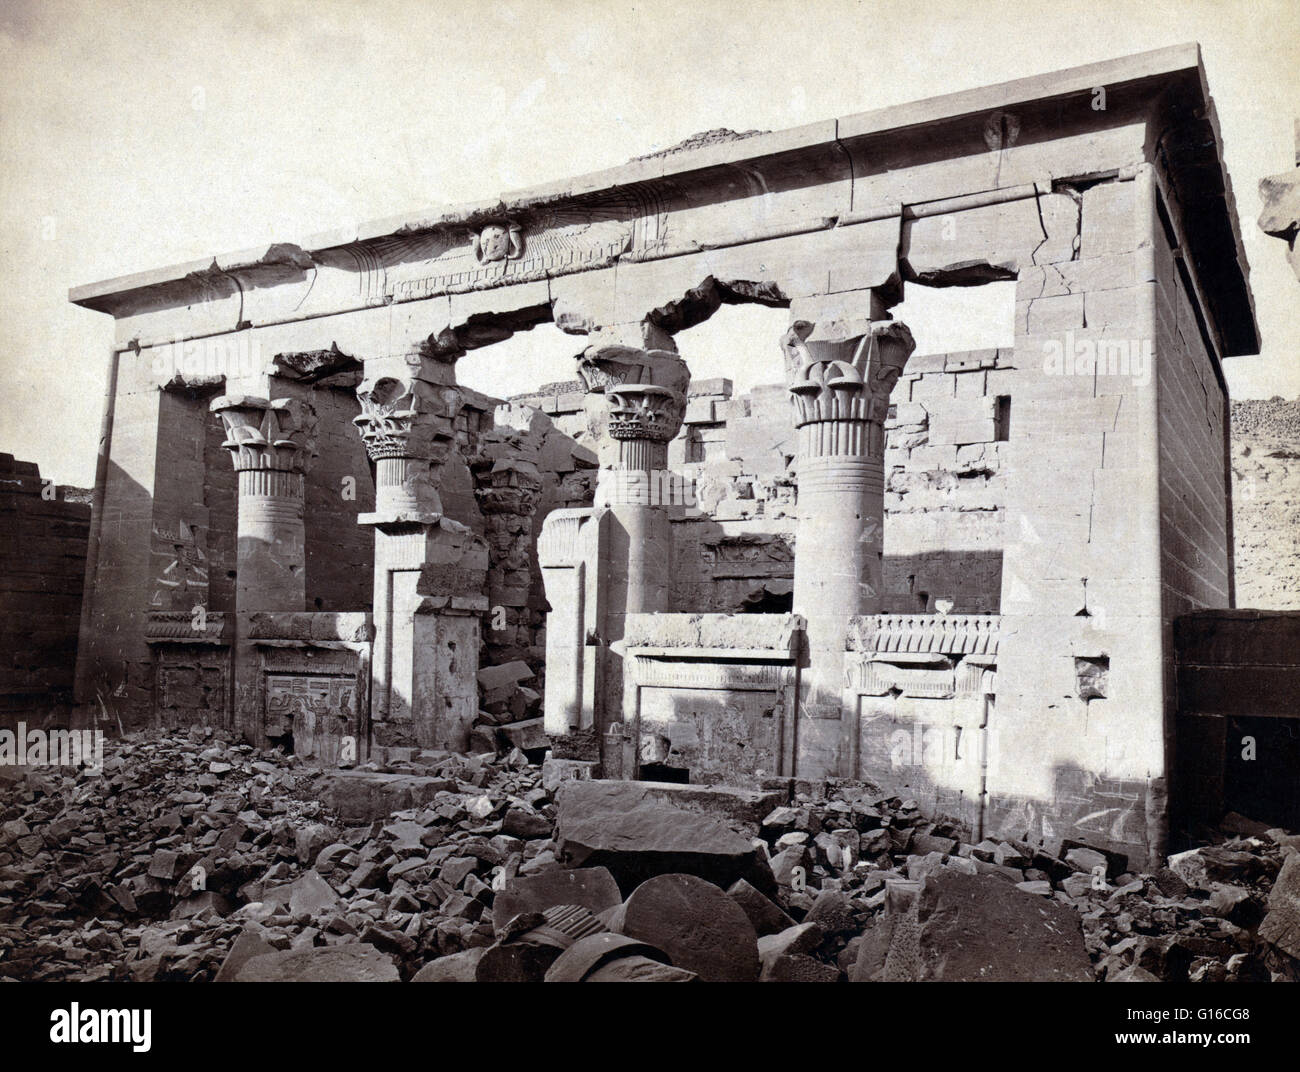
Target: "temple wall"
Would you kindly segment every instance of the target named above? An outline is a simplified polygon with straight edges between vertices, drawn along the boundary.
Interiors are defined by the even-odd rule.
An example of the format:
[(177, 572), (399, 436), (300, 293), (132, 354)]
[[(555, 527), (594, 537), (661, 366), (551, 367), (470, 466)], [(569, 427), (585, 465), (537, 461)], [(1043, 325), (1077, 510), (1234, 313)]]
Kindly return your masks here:
[(72, 698), (73, 675), (91, 511), (80, 490), (61, 487), (42, 479), (36, 463), (15, 460), (11, 454), (0, 454), (0, 653), (0, 718), (6, 725), (21, 717), (34, 726), (49, 716), (66, 718)]
[[(843, 119), (763, 138), (760, 153), (719, 146), (686, 160), (637, 161), (622, 170), (383, 230), (334, 237), (309, 251), (286, 243), (189, 271), (87, 290), (74, 300), (114, 313), (122, 368), (104, 499), (104, 552), (82, 657), (93, 673), (124, 673), (123, 702), (147, 710), (149, 652), (140, 637), (163, 557), (205, 540), (209, 575), (161, 593), (176, 614), (205, 583), (210, 601), (230, 596), (210, 568), (230, 565), (229, 490), (195, 383), (163, 391), (146, 369), (154, 350), (175, 338), (230, 335), (277, 362), (287, 353), (350, 361), (376, 473), (372, 599), (360, 580), (370, 562), (356, 533), (328, 542), (350, 520), (331, 489), (360, 463), (346, 403), (282, 369), (222, 370), (221, 392), (322, 399), (321, 468), (309, 477), (305, 605), (259, 608), (292, 615), (272, 629), (236, 614), (236, 706), (256, 721), (272, 652), (326, 626), (313, 609), (374, 610), (327, 640), (371, 659), (376, 742), (464, 745), (475, 730), (470, 664), (511, 661), (510, 683), (565, 668), (565, 701), (546, 713), (547, 730), (624, 733), (625, 622), (648, 621), (644, 658), (658, 659), (655, 615), (791, 611), (805, 621), (810, 665), (793, 686), (798, 747), (781, 761), (798, 777), (887, 776), (1003, 836), (1082, 841), (1127, 852), (1136, 866), (1163, 850), (1173, 613), (1227, 597), (1229, 573), (1221, 398), (1211, 392), (1213, 360), (1190, 329), (1199, 300), (1239, 354), (1256, 338), (1222, 173), (1202, 166), (1210, 117), (1181, 105), (1203, 92), (1194, 61), (1135, 72), (1098, 108), (1089, 76), (1047, 92), (1037, 81), (948, 99), (940, 108)], [(901, 331), (891, 366), (879, 337), (907, 282), (939, 287), (1015, 280), (1014, 347), (913, 357)], [(689, 330), (728, 303), (788, 309), (791, 331), (780, 339), (789, 383), (735, 397), (727, 380), (688, 384)], [(504, 408), (455, 390), (455, 360), (540, 323), (554, 323), (584, 349), (581, 384), (551, 385)], [(914, 751), (899, 767), (869, 722), (960, 727), (981, 769), (947, 773)], [(1168, 184), (1173, 229), (1186, 228), (1208, 298), (1171, 282), (1158, 205)], [(610, 488), (620, 475), (670, 471), (691, 500), (658, 504)], [(303, 720), (366, 733), (364, 701), (342, 681), (336, 708)], [(546, 568), (563, 607), (546, 624), (536, 547), (543, 522), (555, 515)], [(840, 703), (851, 621), (859, 691)], [(1154, 364), (1111, 371), (1097, 360), (1121, 352)], [(787, 388), (799, 399), (798, 435)]]
[(1179, 274), (1163, 229), (1153, 239), (1158, 244), (1156, 370), (1160, 403), (1160, 433), (1161, 543), (1165, 618), (1197, 610), (1230, 606), (1229, 497), (1224, 463), (1226, 395), (1207, 352), (1194, 299)]

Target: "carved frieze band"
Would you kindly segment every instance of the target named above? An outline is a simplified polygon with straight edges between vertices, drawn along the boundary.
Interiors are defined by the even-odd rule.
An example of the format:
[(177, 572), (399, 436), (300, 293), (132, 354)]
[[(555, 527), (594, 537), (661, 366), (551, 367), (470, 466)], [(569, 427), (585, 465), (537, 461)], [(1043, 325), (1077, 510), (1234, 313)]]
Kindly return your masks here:
[(778, 691), (793, 685), (795, 676), (794, 667), (769, 664), (720, 663), (701, 660), (668, 660), (637, 655), (629, 660), (633, 683), (639, 687), (659, 687), (693, 689), (761, 691)]
[(847, 650), (869, 654), (891, 652), (995, 655), (998, 649), (1000, 619), (999, 615), (882, 614), (856, 617), (851, 619), (847, 637)]

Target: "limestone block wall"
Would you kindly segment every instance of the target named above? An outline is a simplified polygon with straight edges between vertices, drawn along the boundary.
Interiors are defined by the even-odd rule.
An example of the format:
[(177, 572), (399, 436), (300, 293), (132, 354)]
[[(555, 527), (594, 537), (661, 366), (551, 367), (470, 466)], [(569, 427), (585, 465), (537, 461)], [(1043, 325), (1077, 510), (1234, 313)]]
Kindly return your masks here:
[(938, 600), (951, 602), (950, 613), (997, 613), (1000, 603), (1008, 435), (1013, 412), (1014, 351), (985, 349), (976, 351), (911, 356), (891, 397), (891, 416), (887, 419), (884, 576), (887, 609), (899, 612), (934, 611)]
[[(1013, 351), (992, 349), (912, 356), (894, 391), (887, 429), (886, 468), (885, 576), (887, 609), (899, 612), (935, 610), (935, 600), (951, 600), (953, 613), (997, 613), (1000, 598), (1007, 431), (1012, 412)], [(787, 609), (794, 571), (795, 492), (793, 412), (785, 385), (761, 385), (735, 398), (730, 379), (693, 380), (681, 432), (669, 445), (668, 464), (694, 499), (689, 508), (673, 509), (676, 554), (671, 605), (681, 612), (777, 611)], [(516, 405), (537, 407), (550, 416), (555, 427), (580, 445), (586, 434), (582, 410), (583, 393), (573, 384), (553, 384), (511, 401)], [(589, 504), (590, 490), (560, 483), (567, 505)]]
[[(352, 422), (360, 408), (351, 386), (313, 389), (310, 400), (318, 415), (317, 456), (306, 475), (304, 513), (306, 548), (306, 588), (308, 609), (325, 613), (369, 610), (372, 597), (373, 534), (357, 522), (357, 515), (374, 509), (374, 487), (365, 447)], [(232, 468), (224, 458), (226, 470)]]
[(1231, 519), (1225, 455), (1228, 429), (1226, 392), (1208, 354), (1203, 324), (1169, 248), (1169, 240), (1163, 229), (1153, 238), (1158, 245), (1156, 291), (1157, 301), (1156, 372), (1160, 406), (1160, 477), (1162, 576), (1165, 617), (1170, 619), (1193, 610), (1228, 607), (1232, 604)]
[(32, 721), (70, 703), (91, 509), (84, 491), (43, 480), (35, 463), (16, 460), (12, 454), (0, 454), (0, 720), (9, 722), (19, 717)]

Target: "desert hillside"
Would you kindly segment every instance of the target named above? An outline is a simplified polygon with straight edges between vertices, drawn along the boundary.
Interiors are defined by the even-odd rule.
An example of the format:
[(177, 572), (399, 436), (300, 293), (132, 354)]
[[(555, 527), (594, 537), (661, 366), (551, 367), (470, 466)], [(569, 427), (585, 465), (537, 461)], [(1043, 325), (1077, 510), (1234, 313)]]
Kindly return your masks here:
[(1300, 609), (1300, 399), (1289, 401), (1276, 397), (1269, 400), (1244, 400), (1232, 402), (1232, 452), (1234, 537), (1236, 560), (1236, 598), (1238, 606), (1266, 609)]

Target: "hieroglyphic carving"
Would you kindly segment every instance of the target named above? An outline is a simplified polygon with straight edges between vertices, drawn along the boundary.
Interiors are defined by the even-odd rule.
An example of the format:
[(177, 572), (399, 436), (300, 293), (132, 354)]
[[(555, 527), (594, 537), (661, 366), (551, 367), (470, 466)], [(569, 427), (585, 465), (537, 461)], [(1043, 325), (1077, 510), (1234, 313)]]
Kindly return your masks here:
[(265, 733), (271, 737), (283, 736), (292, 730), (295, 741), (295, 751), (301, 754), (315, 754), (300, 747), (300, 737), (339, 737), (355, 715), (357, 685), (355, 676), (303, 675), (284, 673), (267, 673), (265, 684), (266, 708)]
[(189, 611), (196, 606), (206, 606), (208, 602), (209, 582), (206, 540), (200, 527), (178, 519), (175, 529), (166, 528), (155, 520), (151, 527), (151, 557), (153, 561), (154, 590), (150, 599), (150, 607), (158, 609)]
[(777, 534), (740, 534), (702, 541), (700, 551), (701, 559), (709, 575), (716, 579), (771, 577), (786, 578), (792, 576), (794, 565), (794, 553), (787, 538)]

